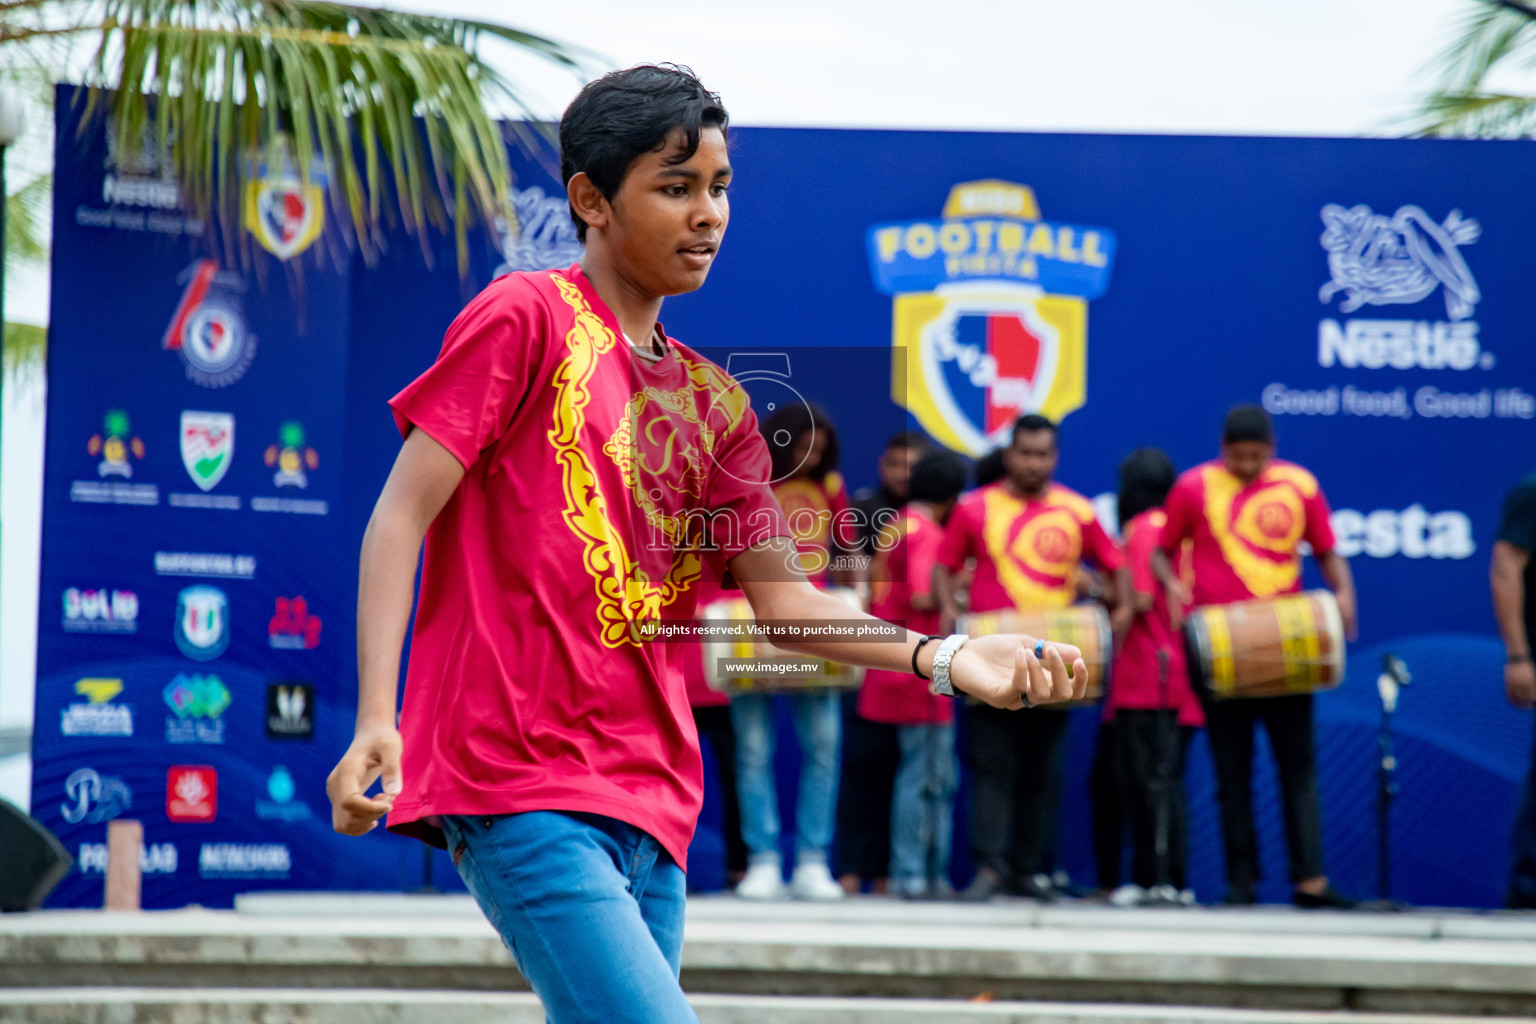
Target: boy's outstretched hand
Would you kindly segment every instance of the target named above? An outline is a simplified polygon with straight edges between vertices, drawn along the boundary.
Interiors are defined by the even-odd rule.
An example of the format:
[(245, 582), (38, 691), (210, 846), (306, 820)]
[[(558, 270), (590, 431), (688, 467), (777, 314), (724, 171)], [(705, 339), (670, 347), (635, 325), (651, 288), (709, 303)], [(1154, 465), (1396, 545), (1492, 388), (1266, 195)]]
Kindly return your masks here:
[(1043, 659), (1034, 655), (1035, 639), (1021, 635), (999, 634), (972, 638), (958, 650), (951, 665), (951, 679), (956, 690), (975, 697), (994, 707), (1009, 709), (1083, 699), (1089, 680), (1089, 672), (1079, 649), (1071, 644), (1045, 642)]
[[(372, 831), (390, 810), (397, 795), (402, 791), (401, 762), (402, 741), (398, 730), (391, 727), (358, 732), (349, 748), (327, 779), (326, 788), (332, 807), (333, 828), (340, 833), (357, 836)], [(374, 781), (383, 780), (383, 790), (376, 799), (364, 795)]]

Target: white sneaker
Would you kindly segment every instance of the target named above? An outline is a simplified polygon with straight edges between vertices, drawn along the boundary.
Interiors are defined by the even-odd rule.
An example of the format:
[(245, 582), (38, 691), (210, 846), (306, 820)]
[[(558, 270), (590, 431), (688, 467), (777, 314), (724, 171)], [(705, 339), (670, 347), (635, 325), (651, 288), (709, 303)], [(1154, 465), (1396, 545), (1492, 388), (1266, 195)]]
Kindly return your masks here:
[(1146, 893), (1142, 887), (1133, 883), (1126, 883), (1115, 889), (1109, 896), (1109, 903), (1114, 906), (1121, 907), (1132, 907), (1140, 903)]
[[(776, 860), (753, 863), (735, 890), (737, 896), (744, 899), (758, 901), (771, 901), (784, 899), (786, 894), (780, 863)], [(796, 876), (800, 875), (797, 869)]]
[(795, 899), (820, 902), (829, 902), (841, 900), (845, 897), (845, 892), (832, 876), (825, 862), (820, 861), (798, 862), (790, 882), (790, 893)]

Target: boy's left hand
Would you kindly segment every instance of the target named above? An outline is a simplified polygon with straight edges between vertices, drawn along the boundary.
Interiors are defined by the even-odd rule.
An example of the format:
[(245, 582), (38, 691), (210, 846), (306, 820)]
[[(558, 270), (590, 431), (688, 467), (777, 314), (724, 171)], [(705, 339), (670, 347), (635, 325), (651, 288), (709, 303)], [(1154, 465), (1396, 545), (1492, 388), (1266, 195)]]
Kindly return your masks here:
[(1005, 709), (1021, 709), (1027, 704), (1036, 705), (1083, 699), (1089, 680), (1089, 672), (1079, 649), (1071, 644), (1046, 642), (1043, 659), (1034, 657), (1035, 638), (1019, 635), (1000, 634), (972, 638), (959, 649), (951, 666), (951, 677), (955, 690), (975, 697), (992, 706)]

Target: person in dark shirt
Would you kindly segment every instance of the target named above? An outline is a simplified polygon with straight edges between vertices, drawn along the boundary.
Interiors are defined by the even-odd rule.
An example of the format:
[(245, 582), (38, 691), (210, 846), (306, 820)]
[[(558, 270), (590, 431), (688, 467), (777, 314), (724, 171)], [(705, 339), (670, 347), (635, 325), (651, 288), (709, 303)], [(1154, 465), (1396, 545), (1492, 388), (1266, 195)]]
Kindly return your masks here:
[[(1532, 660), (1532, 638), (1536, 636), (1536, 602), (1530, 598), (1536, 579), (1536, 561), (1530, 557), (1536, 546), (1536, 474), (1531, 474), (1519, 483), (1506, 497), (1497, 540), (1494, 544), (1490, 572), (1494, 611), (1506, 651), (1504, 678), (1507, 699), (1518, 708), (1529, 709), (1536, 703), (1536, 669)], [(1536, 909), (1536, 756), (1532, 759), (1513, 833), (1513, 860), (1506, 903), (1512, 909)]]
[(851, 505), (859, 514), (856, 520), (860, 550), (865, 556), (872, 557), (874, 553), (874, 540), (882, 527), (895, 520), (897, 512), (908, 500), (908, 485), (912, 468), (918, 460), (933, 447), (926, 435), (916, 431), (904, 431), (891, 436), (878, 462), (879, 487), (863, 488), (856, 491)]

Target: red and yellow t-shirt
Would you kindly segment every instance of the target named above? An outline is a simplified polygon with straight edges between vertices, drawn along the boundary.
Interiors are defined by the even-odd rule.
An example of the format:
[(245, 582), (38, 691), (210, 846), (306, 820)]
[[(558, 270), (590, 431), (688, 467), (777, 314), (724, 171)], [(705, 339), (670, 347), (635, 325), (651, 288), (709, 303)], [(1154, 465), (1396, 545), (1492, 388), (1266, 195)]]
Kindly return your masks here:
[(769, 456), (744, 392), (719, 368), (675, 341), (654, 365), (636, 355), (579, 265), (566, 270), (503, 276), (474, 299), (449, 328), (436, 363), (390, 402), (402, 435), (418, 427), (448, 449), (467, 469), (463, 481), (429, 529), (401, 717), (404, 788), (389, 818), (390, 828), (441, 843), (429, 815), (562, 810), (606, 814), (649, 832), (683, 865), (702, 801), (702, 765), (678, 658), (700, 654), (694, 645), (647, 642), (638, 624), (655, 618), (690, 618), (703, 565), (698, 534), (706, 518), (722, 559), (788, 529), (768, 486)]
[(1161, 548), (1172, 555), (1187, 538), (1193, 541), (1193, 596), (1195, 605), (1225, 603), (1295, 592), (1301, 590), (1300, 542), (1305, 539), (1318, 556), (1333, 549), (1335, 541), (1329, 522), (1330, 509), (1314, 475), (1296, 464), (1274, 459), (1254, 482), (1246, 486), (1215, 459), (1182, 473), (1165, 502), (1167, 521), (1162, 530)]
[[(940, 614), (937, 609), (921, 610), (913, 606), (913, 597), (932, 595), (932, 574), (944, 536), (944, 529), (924, 512), (909, 504), (879, 535), (870, 569), (870, 614), (926, 635), (938, 631)], [(899, 725), (944, 724), (952, 720), (952, 698), (930, 694), (926, 682), (911, 673), (868, 669), (859, 695), (858, 714), (872, 721)]]
[[(1204, 713), (1189, 683), (1183, 640), (1172, 627), (1167, 593), (1154, 576), (1151, 556), (1161, 543), (1161, 531), (1168, 517), (1161, 509), (1150, 509), (1133, 518), (1125, 527), (1124, 554), (1135, 592), (1152, 597), (1152, 608), (1135, 614), (1121, 648), (1115, 657), (1111, 677), (1112, 683), (1106, 705), (1106, 718), (1121, 709), (1145, 710), (1177, 707), (1180, 725), (1195, 727), (1204, 726)], [(1177, 562), (1181, 578), (1188, 583), (1192, 574), (1187, 541)]]
[(800, 552), (801, 568), (809, 581), (819, 586), (826, 583), (832, 559), (841, 553), (857, 551), (858, 543), (846, 487), (840, 474), (833, 470), (820, 481), (809, 478), (789, 479), (774, 485), (773, 492), (780, 504)]
[(1059, 484), (1051, 484), (1043, 498), (1030, 499), (1014, 496), (1004, 483), (995, 483), (963, 496), (949, 520), (939, 560), (951, 572), (959, 571), (969, 557), (976, 558), (976, 570), (970, 593), (970, 611), (983, 612), (1012, 608), (1023, 611), (1065, 607), (1076, 601), (1078, 566), (1084, 559), (1110, 573), (1121, 568), (1122, 554), (1095, 517), (1092, 505), (1085, 497)]

